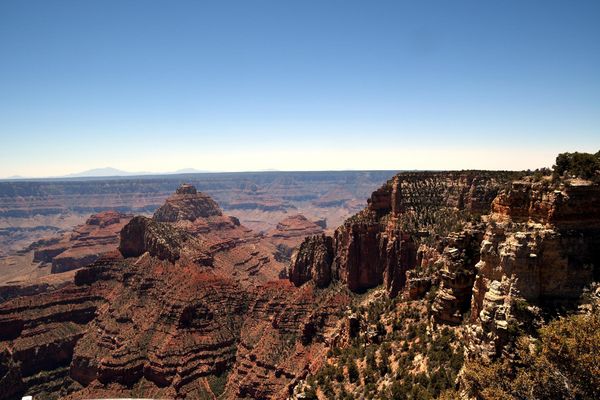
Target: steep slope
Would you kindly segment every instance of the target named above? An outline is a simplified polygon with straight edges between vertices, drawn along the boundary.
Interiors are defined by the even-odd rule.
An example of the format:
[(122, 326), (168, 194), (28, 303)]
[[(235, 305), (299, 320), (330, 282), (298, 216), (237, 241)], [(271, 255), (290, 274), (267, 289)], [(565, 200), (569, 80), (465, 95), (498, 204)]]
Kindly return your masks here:
[(57, 273), (80, 268), (97, 260), (102, 254), (113, 250), (117, 247), (119, 240), (119, 232), (133, 216), (113, 211), (107, 211), (93, 215), (86, 220), (85, 224), (78, 226), (71, 232), (64, 235), (57, 241), (52, 240), (35, 243), (29, 248), (34, 249), (34, 262), (51, 263), (51, 273)]
[[(384, 283), (392, 298), (405, 286), (405, 273), (416, 266), (419, 243), (432, 243), (438, 238), (462, 227), (470, 220), (490, 211), (490, 204), (501, 188), (517, 174), (502, 172), (467, 171), (463, 172), (426, 172), (398, 174), (384, 186), (373, 193), (366, 208), (348, 220), (336, 230), (333, 239), (333, 261), (330, 266), (330, 274), (334, 280), (342, 282), (352, 291), (359, 292)], [(292, 262), (290, 277), (307, 275), (297, 271), (307, 267)], [(299, 248), (299, 254), (309, 251), (308, 243)], [(300, 257), (296, 260), (303, 260), (308, 257)]]
[(159, 208), (153, 218), (135, 216), (121, 231), (119, 249), (77, 271), (71, 284), (50, 292), (14, 298), (0, 305), (0, 389), (0, 398), (9, 399), (26, 393), (48, 398), (138, 397), (201, 398), (222, 395), (226, 398), (285, 398), (289, 391), (288, 386), (305, 375), (324, 353), (327, 332), (335, 329), (341, 311), (349, 301), (346, 292), (335, 289), (320, 291), (309, 285), (297, 289), (287, 281), (278, 279), (283, 266), (273, 258), (274, 245), (241, 225), (235, 218), (225, 216), (213, 200), (185, 184)]
[[(521, 368), (537, 356), (534, 349), (539, 328), (558, 314), (597, 309), (586, 305), (586, 291), (600, 276), (600, 185), (576, 179), (526, 178), (512, 182), (520, 174), (486, 173), (473, 177), (473, 173), (424, 173), (397, 176), (372, 195), (369, 206), (337, 229), (333, 238), (315, 236), (304, 241), (290, 264), (290, 279), (300, 287), (307, 282), (328, 286), (321, 277), (330, 275), (332, 283), (339, 282), (360, 296), (353, 296), (352, 311), (342, 323), (333, 349), (329, 352), (322, 368), (294, 388), (294, 398), (449, 398), (495, 398), (492, 392), (481, 393), (481, 388), (489, 384), (483, 376), (500, 376), (510, 385), (511, 368)], [(545, 398), (572, 398), (580, 383), (550, 375), (559, 373), (555, 365), (545, 378), (534, 369), (520, 379), (556, 385)], [(503, 359), (504, 364), (485, 370), (489, 361)], [(468, 361), (462, 370), (463, 352)]]

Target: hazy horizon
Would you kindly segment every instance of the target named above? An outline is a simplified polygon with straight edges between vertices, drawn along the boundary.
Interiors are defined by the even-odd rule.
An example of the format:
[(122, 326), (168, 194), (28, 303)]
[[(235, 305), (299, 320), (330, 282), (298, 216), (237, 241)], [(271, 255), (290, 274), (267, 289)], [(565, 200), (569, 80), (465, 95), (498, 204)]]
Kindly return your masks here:
[(332, 1), (280, 2), (113, 1), (93, 2), (63, 1), (3, 1), (0, 5), (0, 139), (0, 179), (12, 176), (38, 177), (59, 176), (106, 166), (122, 170), (164, 173), (186, 168), (210, 171), (383, 170), (532, 169), (551, 166), (557, 152), (600, 150), (600, 2), (588, 1), (569, 3), (560, 1), (456, 2), (384, 2)]

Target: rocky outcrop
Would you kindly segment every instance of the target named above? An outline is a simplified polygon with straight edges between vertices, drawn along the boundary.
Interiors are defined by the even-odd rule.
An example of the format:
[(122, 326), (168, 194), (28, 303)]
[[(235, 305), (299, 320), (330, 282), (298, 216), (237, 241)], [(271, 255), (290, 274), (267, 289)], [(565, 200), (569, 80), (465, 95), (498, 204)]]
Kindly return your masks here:
[(562, 230), (573, 229), (600, 229), (600, 223), (598, 215), (600, 215), (600, 193), (597, 186), (588, 181), (575, 180), (564, 182), (554, 186), (549, 182), (545, 181), (534, 183), (526, 181), (519, 181), (512, 183), (511, 188), (501, 193), (494, 201), (492, 206), (495, 219), (500, 220), (509, 220), (516, 223), (535, 222), (542, 224), (548, 224)]
[(466, 229), (449, 235), (446, 242), (440, 258), (437, 262), (436, 269), (440, 281), (440, 285), (432, 306), (432, 314), (437, 321), (448, 324), (459, 325), (463, 320), (463, 316), (470, 308), (473, 285), (477, 273), (476, 264), (479, 259), (479, 249), (483, 234), (482, 228), (470, 226)]
[(332, 238), (324, 235), (307, 237), (297, 250), (292, 254), (289, 271), (289, 278), (292, 283), (299, 286), (312, 279), (318, 287), (325, 287), (331, 282), (331, 266), (333, 258), (333, 253)]
[(553, 186), (528, 182), (515, 182), (510, 189), (500, 194), (493, 203), (492, 214), (482, 242), (471, 304), (471, 317), (470, 338), (468, 348), (471, 355), (483, 354), (488, 357), (498, 356), (513, 334), (524, 322), (519, 313), (532, 306), (548, 311), (557, 306), (567, 307), (575, 305), (585, 286), (597, 279), (600, 257), (600, 185), (586, 184)]
[[(361, 291), (384, 283), (390, 296), (395, 297), (406, 284), (406, 272), (418, 266), (417, 252), (421, 238), (430, 237), (432, 241), (463, 228), (468, 220), (489, 212), (491, 203), (500, 190), (518, 174), (503, 172), (466, 171), (462, 172), (436, 172), (400, 173), (371, 195), (367, 208), (349, 219), (335, 231), (333, 241), (334, 255), (331, 270), (333, 279), (343, 282), (353, 291)], [(448, 276), (448, 288), (451, 281), (459, 278)], [(460, 291), (455, 281), (456, 291)]]
[(113, 211), (107, 211), (90, 216), (83, 225), (79, 225), (70, 232), (65, 234), (61, 237), (47, 240), (41, 240), (31, 245), (29, 250), (34, 250), (33, 261), (52, 264), (51, 273), (58, 273), (76, 269), (92, 263), (100, 258), (102, 254), (112, 251), (116, 248), (119, 242), (119, 232), (133, 216)]
[(153, 219), (158, 222), (173, 222), (185, 220), (194, 221), (199, 218), (204, 218), (212, 216), (221, 216), (222, 212), (216, 202), (206, 195), (197, 191), (196, 188), (188, 184), (183, 184), (177, 189), (175, 194), (169, 197), (166, 201), (154, 214)]
[(132, 219), (123, 229), (120, 234), (120, 239), (119, 250), (124, 257), (137, 257), (147, 252), (152, 256), (156, 257), (161, 260), (168, 260), (173, 262), (179, 259), (181, 251), (187, 241), (192, 239), (190, 234), (165, 223), (158, 222), (152, 219), (141, 216), (137, 216)]

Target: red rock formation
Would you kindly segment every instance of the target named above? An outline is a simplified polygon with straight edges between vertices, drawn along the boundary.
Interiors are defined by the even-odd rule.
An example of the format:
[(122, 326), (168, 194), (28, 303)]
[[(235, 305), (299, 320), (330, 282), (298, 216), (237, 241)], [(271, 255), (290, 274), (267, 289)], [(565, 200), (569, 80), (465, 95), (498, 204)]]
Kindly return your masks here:
[[(12, 299), (0, 305), (0, 387), (15, 388), (0, 393), (0, 400), (27, 393), (46, 398), (58, 397), (66, 399), (117, 397), (206, 398), (221, 394), (215, 383), (218, 379), (225, 383), (222, 398), (285, 398), (292, 383), (304, 376), (326, 352), (325, 344), (348, 300), (346, 296), (330, 290), (315, 291), (309, 284), (296, 288), (286, 280), (276, 279), (282, 266), (270, 256), (274, 246), (226, 216), (212, 212), (203, 217), (194, 213), (210, 202), (203, 194), (186, 190), (173, 196), (185, 202), (171, 201), (158, 215), (175, 221), (164, 222), (137, 216), (122, 230), (120, 249), (77, 271), (73, 282), (55, 291)], [(212, 262), (197, 262), (208, 257)], [(192, 222), (188, 217), (193, 214), (197, 216)]]
[(82, 225), (76, 227), (71, 233), (65, 234), (62, 238), (40, 242), (34, 245), (34, 261), (52, 263), (51, 273), (57, 273), (80, 268), (97, 260), (102, 254), (113, 250), (117, 247), (119, 240), (119, 232), (133, 216), (113, 211), (107, 211), (93, 215)]
[[(332, 278), (345, 283), (351, 291), (361, 291), (384, 283), (389, 293), (393, 298), (406, 284), (406, 272), (417, 265), (417, 238), (422, 236), (447, 234), (463, 227), (469, 216), (476, 216), (489, 212), (491, 202), (504, 184), (517, 174), (500, 172), (467, 171), (463, 172), (434, 172), (400, 173), (371, 195), (367, 208), (349, 219), (334, 232), (334, 257), (332, 267)], [(301, 248), (300, 252), (308, 251)]]
[(492, 212), (497, 220), (509, 219), (514, 222), (534, 222), (552, 225), (560, 229), (600, 229), (600, 195), (596, 186), (589, 182), (576, 180), (572, 182), (567, 181), (556, 187), (551, 187), (547, 181), (535, 183), (524, 181), (513, 182), (510, 189), (503, 192), (493, 201)]
[(471, 301), (473, 284), (477, 273), (476, 264), (479, 259), (479, 249), (483, 234), (482, 228), (470, 226), (466, 229), (449, 235), (447, 242), (437, 262), (437, 270), (440, 280), (440, 286), (432, 307), (432, 313), (436, 321), (455, 325), (462, 323), (464, 313), (469, 310)]
[(166, 201), (154, 214), (153, 218), (158, 222), (173, 222), (187, 220), (192, 222), (199, 218), (204, 218), (212, 216), (221, 216), (222, 213), (217, 203), (208, 196), (197, 192), (194, 186), (184, 184), (179, 187), (174, 195), (169, 197)]
[(478, 273), (474, 284), (471, 308), (471, 327), (469, 345), (469, 354), (474, 355), (482, 354), (489, 357), (497, 356), (509, 339), (510, 327), (514, 328), (520, 324), (518, 309), (524, 304), (545, 308), (561, 304), (571, 304), (580, 297), (584, 287), (599, 277), (600, 253), (600, 185), (587, 184), (552, 186), (545, 184), (526, 182), (515, 182), (512, 187), (499, 195), (493, 203), (493, 212), (481, 245), (481, 256), (477, 268)]
[(276, 228), (270, 231), (267, 236), (277, 249), (276, 258), (280, 261), (285, 262), (289, 261), (293, 250), (300, 245), (305, 237), (313, 235), (317, 235), (323, 233), (323, 228), (315, 223), (310, 221), (301, 214), (297, 214), (288, 217), (277, 224)]
[(300, 214), (296, 214), (288, 217), (277, 224), (276, 229), (270, 232), (270, 236), (276, 238), (289, 239), (298, 237), (303, 238), (307, 236), (322, 233), (323, 228), (315, 223), (308, 220), (307, 218)]
[(299, 286), (312, 279), (318, 287), (324, 287), (330, 284), (331, 278), (331, 266), (333, 259), (333, 242), (332, 238), (324, 235), (306, 237), (299, 249), (294, 252), (291, 258), (289, 273), (289, 278), (292, 283)]

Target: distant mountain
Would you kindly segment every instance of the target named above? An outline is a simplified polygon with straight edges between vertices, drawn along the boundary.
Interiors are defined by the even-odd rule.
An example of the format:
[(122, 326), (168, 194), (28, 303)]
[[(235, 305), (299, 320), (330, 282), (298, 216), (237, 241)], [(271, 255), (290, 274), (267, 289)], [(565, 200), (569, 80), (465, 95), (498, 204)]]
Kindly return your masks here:
[(144, 175), (149, 173), (147, 172), (129, 172), (117, 169), (110, 167), (106, 167), (104, 168), (98, 168), (87, 170), (82, 172), (65, 175), (62, 177), (94, 177), (117, 176), (123, 176)]
[(187, 168), (181, 169), (171, 172), (150, 172), (146, 171), (140, 172), (130, 172), (110, 167), (106, 167), (104, 168), (98, 168), (87, 170), (82, 172), (65, 175), (61, 176), (66, 178), (85, 177), (102, 177), (125, 176), (154, 175), (188, 174), (199, 173), (205, 173), (210, 171), (194, 169), (195, 168)]
[(185, 169), (180, 169), (173, 172), (169, 172), (168, 174), (179, 174), (198, 173), (204, 173), (209, 172), (211, 171), (204, 170), (200, 170), (193, 168), (183, 168)]

